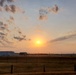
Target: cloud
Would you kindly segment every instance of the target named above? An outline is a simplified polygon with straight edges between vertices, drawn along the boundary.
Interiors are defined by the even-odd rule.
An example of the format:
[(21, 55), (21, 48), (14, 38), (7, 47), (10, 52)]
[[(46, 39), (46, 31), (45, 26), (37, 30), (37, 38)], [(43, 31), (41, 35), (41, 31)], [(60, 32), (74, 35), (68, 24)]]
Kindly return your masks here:
[(39, 20), (47, 20), (48, 18), (47, 13), (48, 15), (48, 11), (46, 9), (42, 8), (39, 10)]
[(5, 8), (4, 8), (6, 12), (19, 13), (25, 13), (25, 11), (21, 9), (22, 8), (15, 6), (17, 5), (5, 5)]
[(4, 25), (3, 24), (2, 20), (1, 22), (0, 20), (0, 26)]
[(10, 20), (14, 21), (14, 17), (10, 16)]
[(4, 6), (5, 1), (6, 2), (10, 3), (11, 2), (15, 2), (15, 0), (0, 0), (0, 6)]
[(41, 15), (39, 18), (39, 20), (47, 20), (49, 18), (45, 15)]
[(59, 8), (56, 4), (51, 10), (53, 11), (51, 12), (58, 13), (59, 9)]
[(3, 11), (3, 7), (0, 6), (0, 11)]
[(13, 42), (10, 42), (5, 36), (2, 40), (8, 44)]
[(0, 6), (3, 6), (5, 1), (6, 0), (0, 0)]
[(4, 22), (0, 22), (0, 30), (3, 31), (5, 30), (8, 31), (8, 25), (3, 23)]
[(15, 12), (25, 13), (25, 11), (21, 9), (22, 8), (15, 6), (17, 5), (11, 4), (10, 3), (17, 1), (15, 0), (0, 0), (0, 11), (6, 10), (4, 11), (8, 12), (17, 13)]
[(1, 40), (0, 42), (4, 47), (5, 45)]
[(10, 11), (14, 13), (16, 12), (17, 7), (14, 5), (10, 5), (11, 10)]
[(55, 4), (53, 7), (48, 7), (47, 9), (48, 13), (58, 13), (59, 12), (59, 8), (58, 5)]
[(57, 42), (64, 41), (70, 39), (74, 37), (76, 37), (76, 34), (69, 34), (71, 35), (63, 36), (52, 40), (49, 42)]
[(0, 42), (2, 45), (6, 45), (3, 43), (5, 42), (4, 39), (6, 36), (6, 34), (1, 32), (0, 33)]
[[(6, 32), (8, 30), (8, 28), (7, 24), (3, 24), (2, 22), (2, 25), (0, 27), (0, 43), (5, 46), (7, 44), (12, 43), (7, 39), (7, 35), (10, 33)], [(6, 30), (6, 31), (5, 32), (5, 30)], [(5, 45), (5, 43), (6, 43), (6, 44)]]
[(6, 34), (2, 32), (0, 32), (0, 35), (5, 36)]
[(7, 12), (11, 11), (11, 10), (10, 6), (6, 5), (5, 6), (5, 11)]
[[(14, 4), (14, 2), (17, 0), (0, 0), (0, 15), (3, 14), (1, 11), (6, 12), (4, 13), (9, 14), (7, 18), (4, 14), (4, 18), (2, 15), (2, 20), (0, 22), (0, 44), (2, 44), (4, 46), (8, 45), (10, 42), (11, 44), (10, 39), (12, 42), (14, 37), (14, 40), (23, 41), (21, 40), (26, 40), (26, 36), (27, 35), (23, 34), (22, 30), (20, 30), (20, 28), (16, 26), (15, 22), (15, 18), (14, 15), (13, 14), (17, 14), (18, 14), (18, 13), (23, 15), (25, 12), (23, 9)], [(14, 13), (12, 14), (10, 13)], [(24, 14), (24, 16), (25, 16), (25, 15)], [(9, 19), (8, 20), (8, 18), (9, 18)], [(17, 36), (14, 36), (15, 35)], [(10, 38), (9, 39), (9, 37), (10, 37)], [(30, 39), (29, 40), (30, 42)]]
[(15, 37), (14, 35), (14, 39), (15, 39), (19, 41), (26, 40), (25, 37), (26, 36), (22, 37), (17, 36)]
[(47, 20), (48, 18), (48, 14), (51, 13), (56, 13), (57, 14), (59, 10), (59, 9), (58, 5), (55, 5), (52, 7), (41, 8), (39, 11), (39, 20)]
[(7, 2), (14, 2), (16, 0), (7, 0)]
[(16, 8), (15, 6), (16, 12), (24, 14), (26, 12), (24, 10), (19, 7), (16, 6)]

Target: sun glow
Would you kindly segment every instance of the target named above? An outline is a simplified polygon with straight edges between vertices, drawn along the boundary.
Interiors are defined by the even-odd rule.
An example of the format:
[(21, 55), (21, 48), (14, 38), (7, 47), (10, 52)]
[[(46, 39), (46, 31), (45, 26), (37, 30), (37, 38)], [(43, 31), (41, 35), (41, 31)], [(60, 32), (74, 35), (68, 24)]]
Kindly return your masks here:
[(40, 45), (42, 43), (39, 39), (38, 41), (37, 39), (36, 44)]
[(43, 40), (39, 38), (40, 39), (37, 39), (34, 41), (35, 45), (35, 47), (42, 47), (44, 43), (44, 41)]
[(43, 44), (44, 43), (40, 40), (36, 40), (35, 42), (35, 46), (38, 47), (42, 46)]
[(31, 46), (35, 48), (37, 47), (42, 48), (45, 46), (46, 40), (43, 36), (33, 36), (33, 38), (31, 42)]

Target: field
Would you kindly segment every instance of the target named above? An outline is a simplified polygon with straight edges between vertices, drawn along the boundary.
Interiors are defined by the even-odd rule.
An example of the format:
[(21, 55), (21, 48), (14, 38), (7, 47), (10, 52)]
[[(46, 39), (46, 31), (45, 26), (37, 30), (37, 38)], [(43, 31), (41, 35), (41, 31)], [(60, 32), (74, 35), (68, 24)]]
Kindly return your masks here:
[(66, 55), (62, 56), (58, 56), (44, 55), (28, 55), (24, 56), (14, 56), (8, 57), (10, 56), (6, 57), (0, 57), (0, 74), (3, 75), (12, 75), (10, 74), (15, 75), (76, 75), (76, 56), (64, 56)]

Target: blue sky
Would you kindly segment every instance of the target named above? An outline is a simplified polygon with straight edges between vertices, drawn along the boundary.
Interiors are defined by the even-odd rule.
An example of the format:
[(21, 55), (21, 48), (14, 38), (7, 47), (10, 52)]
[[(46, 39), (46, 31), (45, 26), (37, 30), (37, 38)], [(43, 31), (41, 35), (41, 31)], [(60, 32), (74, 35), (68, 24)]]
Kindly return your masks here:
[[(76, 3), (75, 5), (76, 1), (74, 0), (66, 0), (68, 1), (62, 0), (23, 0), (19, 2), (19, 6), (20, 6), (25, 9), (26, 13), (28, 17), (28, 21), (26, 23), (25, 27), (29, 29), (30, 28), (31, 28), (31, 32), (33, 32), (34, 34), (33, 28), (37, 26), (38, 24), (40, 26), (43, 31), (48, 33), (51, 35), (47, 37), (51, 37), (55, 38), (63, 34), (64, 34), (64, 35), (73, 30), (75, 30), (76, 26), (75, 23), (76, 25), (76, 16), (75, 18), (76, 14), (75, 15), (76, 11), (76, 7), (75, 9), (76, 5)], [(39, 13), (39, 9), (42, 7), (51, 7), (55, 5), (56, 3), (58, 5), (60, 10), (59, 9), (59, 13), (56, 14), (52, 13), (48, 14), (48, 20), (45, 21), (45, 22), (38, 20)], [(28, 31), (27, 29), (26, 31)]]

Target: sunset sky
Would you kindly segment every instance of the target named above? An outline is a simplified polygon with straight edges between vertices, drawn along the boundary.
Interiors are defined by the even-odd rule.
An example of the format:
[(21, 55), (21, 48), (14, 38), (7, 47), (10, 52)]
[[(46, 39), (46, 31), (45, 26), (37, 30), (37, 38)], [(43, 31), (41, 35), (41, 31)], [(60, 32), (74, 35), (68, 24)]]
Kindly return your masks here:
[[(0, 26), (0, 39), (1, 41), (0, 46), (0, 50), (9, 50), (17, 52), (25, 52), (23, 51), (30, 53), (76, 53), (76, 0), (5, 0), (2, 4), (2, 1), (0, 0), (0, 22), (3, 23), (4, 26), (6, 26), (5, 29), (7, 30), (2, 30), (1, 27), (1, 23)], [(4, 38), (1, 37), (3, 36)], [(1, 34), (2, 33), (4, 34)]]

